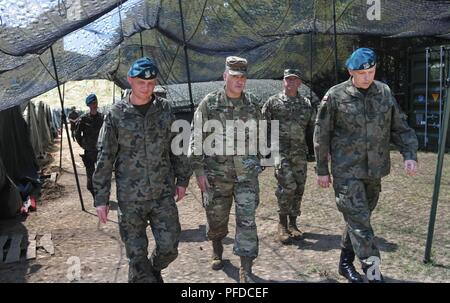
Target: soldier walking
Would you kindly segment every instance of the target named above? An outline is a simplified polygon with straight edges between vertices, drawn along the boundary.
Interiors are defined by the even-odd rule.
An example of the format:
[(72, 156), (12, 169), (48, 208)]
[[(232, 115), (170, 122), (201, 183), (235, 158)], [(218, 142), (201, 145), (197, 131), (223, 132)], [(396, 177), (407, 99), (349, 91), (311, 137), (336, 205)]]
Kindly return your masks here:
[(95, 94), (91, 94), (86, 97), (85, 101), (90, 110), (89, 113), (86, 113), (76, 120), (75, 138), (78, 143), (84, 150), (84, 154), (80, 155), (86, 168), (87, 188), (95, 200), (92, 182), (92, 177), (95, 169), (95, 165), (97, 158), (97, 142), (100, 130), (103, 123), (103, 114), (98, 111), (98, 102)]
[(270, 128), (270, 121), (275, 120), (279, 120), (279, 146), (280, 160), (275, 165), (275, 174), (278, 184), (275, 194), (277, 198), (279, 210), (278, 240), (284, 244), (289, 243), (291, 239), (300, 239), (303, 234), (297, 225), (297, 219), (301, 213), (300, 207), (305, 185), (307, 172), (307, 162), (308, 148), (306, 140), (306, 132), (308, 128), (312, 129), (314, 126), (316, 112), (308, 98), (299, 94), (298, 90), (301, 85), (300, 71), (296, 69), (286, 69), (284, 72), (283, 87), (283, 92), (270, 97), (263, 106), (262, 113)]
[(404, 164), (407, 175), (414, 176), (417, 171), (417, 153), (418, 143), (414, 130), (408, 126), (405, 115), (400, 109), (388, 86), (381, 82), (374, 80), (376, 69), (376, 56), (372, 49), (360, 48), (353, 52), (346, 64), (350, 75), (350, 79), (329, 89), (319, 107), (314, 135), (315, 156), (317, 163), (317, 179), (319, 186), (326, 188), (330, 185), (331, 179), (328, 167), (328, 159), (331, 154), (331, 170), (338, 211), (342, 213), (346, 224), (341, 243), (341, 255), (339, 265), (339, 273), (351, 282), (363, 282), (363, 278), (356, 270), (353, 264), (356, 255), (362, 264), (362, 268), (369, 282), (384, 282), (380, 269), (380, 253), (374, 241), (374, 234), (370, 221), (371, 215), (377, 204), (381, 188), (381, 178), (390, 173), (390, 142), (397, 146), (404, 159)]
[[(135, 61), (129, 70), (127, 79), (131, 87), (131, 93), (115, 104), (107, 114), (99, 138), (99, 155), (94, 176), (95, 204), (98, 216), (102, 223), (106, 223), (107, 219), (112, 172), (114, 167), (116, 179), (120, 236), (125, 245), (127, 257), (129, 261), (128, 282), (163, 282), (161, 271), (176, 259), (181, 229), (176, 201), (180, 201), (184, 196), (191, 174), (191, 170), (185, 155), (175, 156), (171, 150), (172, 133), (171, 126), (175, 119), (168, 101), (157, 96), (153, 92), (157, 82), (158, 68), (151, 58), (144, 57)], [(150, 224), (156, 245), (149, 259), (148, 255), (148, 240), (145, 229)]]
[[(258, 255), (258, 239), (255, 218), (256, 209), (259, 203), (259, 190), (258, 175), (261, 171), (259, 154), (252, 154), (248, 151), (253, 147), (249, 142), (249, 129), (243, 132), (244, 136), (245, 151), (238, 153), (238, 137), (233, 127), (233, 140), (227, 136), (225, 143), (219, 147), (219, 151), (212, 153), (201, 149), (211, 134), (202, 132), (206, 124), (215, 121), (218, 127), (226, 128), (227, 121), (254, 122), (255, 128), (261, 117), (259, 102), (255, 96), (244, 91), (247, 78), (247, 59), (232, 56), (226, 58), (226, 67), (223, 75), (225, 83), (224, 89), (207, 94), (199, 105), (194, 115), (193, 130), (191, 138), (189, 155), (192, 167), (196, 175), (198, 185), (203, 194), (203, 205), (206, 211), (207, 223), (207, 238), (212, 241), (213, 254), (211, 266), (214, 271), (223, 268), (223, 245), (222, 241), (228, 233), (228, 225), (231, 206), (234, 198), (236, 219), (236, 232), (233, 250), (234, 254), (240, 256), (240, 282), (250, 282), (254, 281), (252, 274), (252, 262)], [(226, 153), (225, 148), (230, 145), (233, 147), (231, 153)], [(217, 140), (216, 145), (222, 142), (222, 135), (218, 134)], [(200, 136), (196, 136), (196, 130), (200, 130)]]

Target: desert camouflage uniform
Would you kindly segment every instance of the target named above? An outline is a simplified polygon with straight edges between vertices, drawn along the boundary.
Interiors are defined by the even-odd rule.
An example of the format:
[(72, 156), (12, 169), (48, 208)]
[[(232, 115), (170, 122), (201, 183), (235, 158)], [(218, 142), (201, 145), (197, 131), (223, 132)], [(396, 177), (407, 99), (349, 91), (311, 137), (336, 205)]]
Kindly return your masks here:
[[(111, 175), (114, 167), (115, 172), (119, 210), (119, 226), (122, 239), (125, 244), (127, 256), (129, 260), (129, 282), (155, 282), (151, 270), (159, 271), (165, 268), (177, 257), (180, 232), (180, 226), (177, 207), (174, 200), (175, 188), (175, 179), (177, 186), (187, 187), (191, 172), (186, 156), (174, 156), (171, 152), (171, 140), (174, 136), (171, 132), (171, 126), (175, 118), (167, 101), (156, 96), (144, 117), (131, 103), (128, 96), (113, 106), (106, 116), (100, 135), (99, 146), (99, 153), (96, 170), (94, 176), (94, 187), (96, 195), (95, 206), (104, 205), (109, 201), (111, 182)], [(156, 242), (156, 246), (149, 261), (147, 252), (148, 240), (145, 232), (149, 222)]]
[[(246, 155), (236, 155), (236, 150), (238, 139), (235, 132), (234, 141), (234, 155), (216, 155), (208, 156), (197, 149), (211, 133), (205, 133), (199, 137), (201, 141), (199, 145), (195, 143), (197, 139), (192, 130), (189, 155), (193, 169), (197, 176), (206, 175), (211, 187), (205, 193), (203, 199), (203, 205), (206, 211), (207, 221), (207, 233), (208, 239), (214, 241), (223, 239), (228, 233), (228, 221), (233, 198), (235, 202), (236, 224), (236, 232), (233, 253), (239, 256), (254, 257), (258, 256), (258, 241), (255, 214), (259, 201), (259, 190), (258, 175), (261, 171), (259, 155), (250, 155), (248, 151), (250, 136), (247, 128), (245, 136)], [(245, 122), (253, 119), (256, 126), (261, 117), (259, 102), (255, 96), (244, 92), (240, 100), (229, 100), (223, 89), (209, 94), (202, 100), (194, 115), (194, 122), (201, 116), (203, 125), (209, 120), (218, 120), (225, 129), (226, 120), (241, 120)], [(227, 142), (218, 135), (218, 141), (223, 142), (224, 150)]]
[(306, 141), (306, 131), (308, 127), (313, 127), (316, 114), (308, 98), (297, 94), (297, 97), (288, 97), (285, 93), (280, 93), (269, 98), (262, 108), (262, 114), (269, 124), (271, 120), (279, 120), (279, 141), (280, 163), (276, 163), (275, 168), (275, 176), (279, 182), (275, 194), (278, 200), (279, 210), (280, 215), (299, 216), (301, 212), (300, 206), (306, 180), (307, 168), (307, 159), (308, 149)]
[(328, 155), (331, 154), (331, 172), (334, 178), (333, 182), (336, 198), (337, 207), (343, 214), (346, 224), (341, 244), (343, 249), (353, 249), (363, 263), (371, 256), (380, 257), (379, 251), (374, 242), (374, 235), (370, 222), (371, 214), (377, 203), (381, 189), (381, 178), (389, 174), (390, 170), (390, 142), (398, 147), (405, 160), (417, 160), (417, 154), (418, 142), (414, 131), (408, 125), (406, 121), (406, 115), (402, 113), (388, 86), (378, 81), (374, 81), (367, 91), (366, 95), (362, 94), (353, 84), (351, 79), (333, 87), (327, 92), (322, 101), (318, 112), (314, 137), (315, 154), (317, 162), (317, 172), (319, 176), (329, 175), (328, 164)]

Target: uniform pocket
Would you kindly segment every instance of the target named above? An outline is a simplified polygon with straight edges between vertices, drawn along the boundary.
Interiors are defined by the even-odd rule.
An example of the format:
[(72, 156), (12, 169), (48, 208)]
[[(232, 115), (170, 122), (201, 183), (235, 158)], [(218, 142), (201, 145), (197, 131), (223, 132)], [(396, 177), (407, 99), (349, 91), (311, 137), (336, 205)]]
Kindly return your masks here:
[(386, 127), (386, 125), (390, 125), (390, 123), (385, 123), (390, 120), (390, 115), (389, 111), (390, 107), (389, 103), (384, 102), (380, 101), (374, 100), (368, 108), (367, 117), (368, 115), (369, 119), (373, 119), (377, 126), (378, 125), (382, 129)]
[(364, 126), (365, 121), (364, 112), (364, 101), (354, 98), (349, 100), (344, 100), (337, 105), (338, 109), (335, 123), (339, 125), (347, 131), (351, 132), (355, 132)]
[(346, 185), (341, 185), (343, 186), (339, 186), (338, 190), (336, 193), (336, 203), (338, 210), (344, 213), (347, 213), (353, 209), (353, 207), (351, 197), (349, 193), (349, 187)]
[(347, 114), (360, 114), (362, 111), (359, 102), (355, 101), (351, 100), (353, 101), (343, 102), (339, 103), (338, 108), (338, 110)]
[(119, 133), (118, 139), (119, 143), (122, 147), (131, 148), (136, 148), (136, 146), (140, 145), (140, 142), (143, 138), (143, 131), (141, 131), (141, 127), (140, 126), (136, 121), (126, 120), (122, 120), (120, 123), (118, 131)]
[(287, 159), (283, 159), (279, 165), (277, 165), (274, 174), (279, 184), (282, 188), (287, 188), (291, 190), (295, 190), (296, 184), (296, 182), (289, 162)]
[(210, 206), (214, 205), (214, 192), (215, 188), (214, 183), (214, 178), (210, 175), (208, 175), (207, 178), (208, 182), (210, 186), (202, 195), (202, 204), (203, 208), (206, 208)]

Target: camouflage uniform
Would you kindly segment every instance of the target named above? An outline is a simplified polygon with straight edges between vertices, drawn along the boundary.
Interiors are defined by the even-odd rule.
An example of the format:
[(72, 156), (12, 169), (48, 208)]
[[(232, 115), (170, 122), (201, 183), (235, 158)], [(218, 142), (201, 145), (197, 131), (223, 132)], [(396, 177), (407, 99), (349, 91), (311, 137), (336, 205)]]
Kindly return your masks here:
[(76, 127), (76, 122), (72, 122), (75, 121), (79, 118), (79, 114), (77, 113), (75, 109), (73, 109), (68, 116), (70, 124), (71, 135), (74, 142), (76, 139), (75, 140)]
[(82, 115), (78, 120), (76, 126), (75, 137), (78, 143), (84, 150), (84, 155), (80, 155), (82, 159), (86, 169), (87, 184), (87, 188), (91, 193), (94, 197), (93, 191), (92, 178), (95, 168), (95, 163), (97, 159), (97, 142), (100, 130), (102, 126), (103, 122), (103, 114), (98, 112), (94, 116), (89, 113)]
[(408, 125), (406, 121), (406, 115), (402, 113), (388, 86), (378, 81), (374, 81), (367, 91), (366, 97), (353, 84), (351, 79), (331, 88), (324, 97), (319, 108), (314, 136), (315, 155), (317, 162), (317, 172), (319, 176), (329, 175), (328, 164), (328, 155), (331, 154), (331, 172), (334, 177), (333, 185), (335, 192), (337, 207), (342, 213), (346, 222), (346, 226), (341, 244), (343, 249), (352, 250), (364, 264), (369, 257), (374, 256), (380, 257), (380, 253), (374, 242), (374, 235), (370, 222), (371, 214), (377, 204), (381, 187), (381, 178), (390, 173), (390, 141), (398, 147), (405, 160), (417, 160), (417, 151), (418, 143), (415, 133)]
[[(196, 176), (207, 176), (210, 187), (203, 197), (203, 205), (206, 211), (207, 221), (207, 237), (213, 241), (222, 240), (228, 233), (228, 224), (230, 211), (234, 196), (236, 213), (236, 232), (233, 253), (239, 256), (254, 257), (258, 256), (258, 241), (255, 214), (259, 201), (259, 190), (258, 175), (261, 171), (259, 155), (248, 155), (249, 132), (245, 136), (246, 151), (245, 155), (236, 155), (236, 149), (233, 155), (216, 155), (208, 156), (204, 154), (197, 155), (193, 130), (191, 137), (189, 157)], [(240, 100), (233, 101), (228, 99), (224, 90), (220, 90), (207, 95), (199, 105), (195, 113), (193, 126), (195, 126), (195, 120), (201, 117), (203, 124), (209, 120), (219, 120), (225, 129), (226, 120), (241, 120), (246, 122), (252, 119), (259, 121), (261, 116), (257, 98), (252, 94), (243, 92)], [(237, 137), (235, 132), (234, 148), (237, 148)], [(208, 137), (211, 133), (204, 133), (201, 139)]]
[[(171, 126), (175, 118), (172, 113), (169, 103), (164, 99), (156, 97), (144, 117), (131, 103), (128, 96), (114, 105), (105, 118), (98, 143), (99, 154), (93, 182), (95, 191), (95, 206), (106, 205), (109, 201), (111, 182), (111, 175), (114, 167), (115, 172), (119, 210), (119, 225), (121, 237), (125, 244), (127, 256), (129, 260), (129, 282), (155, 282), (155, 272), (165, 268), (177, 257), (180, 232), (180, 226), (177, 207), (174, 198), (175, 186), (187, 187), (191, 173), (186, 156), (174, 156), (171, 152)], [(149, 221), (156, 242), (156, 246), (149, 261), (148, 254), (148, 239), (146, 235), (146, 229)]]
[(280, 215), (299, 216), (301, 212), (300, 206), (306, 180), (308, 148), (306, 142), (306, 128), (314, 126), (315, 116), (315, 110), (312, 106), (308, 98), (297, 94), (297, 97), (289, 97), (284, 93), (280, 93), (269, 98), (262, 108), (262, 112), (265, 119), (269, 122), (273, 120), (279, 120), (279, 136), (280, 162), (275, 165), (275, 176), (279, 182), (275, 194), (278, 200), (279, 210)]

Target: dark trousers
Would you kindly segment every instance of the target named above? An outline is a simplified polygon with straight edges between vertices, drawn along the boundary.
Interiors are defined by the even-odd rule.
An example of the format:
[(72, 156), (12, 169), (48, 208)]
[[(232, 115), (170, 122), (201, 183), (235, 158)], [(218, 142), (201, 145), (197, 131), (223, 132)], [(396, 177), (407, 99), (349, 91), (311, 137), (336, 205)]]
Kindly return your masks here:
[(380, 253), (374, 241), (374, 233), (371, 224), (371, 215), (378, 202), (379, 196), (381, 189), (381, 179), (349, 179), (335, 178), (333, 183), (335, 192), (337, 207), (342, 214), (346, 223), (342, 238), (341, 247), (345, 249), (353, 250), (358, 257), (362, 262), (373, 256), (380, 257)]
[[(169, 196), (149, 201), (119, 202), (119, 227), (121, 238), (125, 245), (127, 257), (129, 261), (129, 274), (128, 278), (129, 282), (156, 282), (153, 271), (159, 271), (165, 268), (178, 257), (178, 247), (181, 228), (176, 204), (172, 196)], [(150, 258), (148, 256), (148, 240), (146, 231), (147, 225), (150, 225), (156, 244)]]
[(91, 193), (94, 198), (94, 193), (92, 179), (95, 169), (95, 165), (97, 158), (97, 151), (85, 151), (84, 155), (81, 155), (84, 164), (86, 169), (87, 184), (87, 188)]

